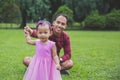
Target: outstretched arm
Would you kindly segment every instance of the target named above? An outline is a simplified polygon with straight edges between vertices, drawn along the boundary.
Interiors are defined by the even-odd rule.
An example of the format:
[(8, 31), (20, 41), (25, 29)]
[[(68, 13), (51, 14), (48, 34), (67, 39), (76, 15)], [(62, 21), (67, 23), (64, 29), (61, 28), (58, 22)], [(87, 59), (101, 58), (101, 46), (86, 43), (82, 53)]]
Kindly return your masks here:
[(59, 60), (56, 49), (56, 48), (55, 44), (52, 49), (52, 55), (56, 65), (57, 70), (61, 70), (61, 66), (60, 65)]
[(26, 42), (29, 44), (34, 45), (35, 45), (35, 40), (31, 40), (30, 34), (27, 30), (25, 33)]

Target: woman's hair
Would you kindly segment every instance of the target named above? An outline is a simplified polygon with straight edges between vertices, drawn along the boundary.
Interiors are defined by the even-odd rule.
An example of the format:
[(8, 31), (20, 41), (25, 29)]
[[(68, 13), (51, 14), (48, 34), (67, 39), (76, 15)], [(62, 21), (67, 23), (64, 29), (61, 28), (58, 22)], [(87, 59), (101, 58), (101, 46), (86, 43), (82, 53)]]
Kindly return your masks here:
[(62, 16), (66, 18), (67, 22), (68, 25), (69, 20), (67, 15), (63, 13), (59, 13), (61, 14), (58, 14), (53, 17), (53, 21), (55, 21), (57, 17)]
[(48, 25), (51, 30), (50, 26), (51, 28), (51, 23), (48, 21), (44, 20), (40, 20), (40, 22), (39, 20), (36, 26), (37, 31), (39, 26), (43, 26)]

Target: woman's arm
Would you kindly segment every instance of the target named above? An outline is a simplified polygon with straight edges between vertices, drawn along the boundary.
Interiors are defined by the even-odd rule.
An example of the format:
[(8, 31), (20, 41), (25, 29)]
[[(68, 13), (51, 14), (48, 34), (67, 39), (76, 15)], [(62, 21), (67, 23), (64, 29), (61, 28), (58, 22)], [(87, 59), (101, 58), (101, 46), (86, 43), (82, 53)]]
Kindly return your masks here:
[(67, 60), (70, 60), (71, 58), (71, 51), (70, 38), (66, 33), (64, 36), (64, 44), (63, 49), (64, 51), (64, 55), (61, 57), (63, 62)]

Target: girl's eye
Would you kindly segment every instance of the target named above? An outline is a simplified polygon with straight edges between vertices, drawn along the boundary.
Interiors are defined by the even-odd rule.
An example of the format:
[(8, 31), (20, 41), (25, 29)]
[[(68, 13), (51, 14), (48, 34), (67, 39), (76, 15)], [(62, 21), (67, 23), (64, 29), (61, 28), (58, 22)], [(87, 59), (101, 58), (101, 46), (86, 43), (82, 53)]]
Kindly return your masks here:
[(65, 24), (66, 23), (62, 23), (63, 27)]
[(39, 32), (39, 34), (42, 34), (42, 32)]
[(47, 34), (47, 32), (44, 33)]

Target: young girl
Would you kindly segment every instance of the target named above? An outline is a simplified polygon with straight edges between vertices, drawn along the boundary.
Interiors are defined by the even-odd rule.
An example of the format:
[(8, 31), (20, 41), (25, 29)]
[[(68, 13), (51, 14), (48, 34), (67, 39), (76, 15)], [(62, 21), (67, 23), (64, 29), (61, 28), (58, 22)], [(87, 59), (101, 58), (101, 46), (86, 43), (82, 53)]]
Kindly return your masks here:
[(47, 21), (41, 20), (43, 21), (39, 21), (36, 27), (37, 29), (37, 35), (39, 39), (40, 40), (31, 40), (29, 32), (26, 32), (25, 35), (27, 43), (32, 45), (36, 45), (36, 53), (32, 59), (29, 66), (28, 67), (23, 79), (24, 80), (62, 80), (60, 73), (61, 67), (59, 63), (59, 59), (56, 52), (56, 48), (55, 43), (49, 40), (48, 39), (51, 33), (50, 29), (50, 25), (51, 26), (49, 22)]

